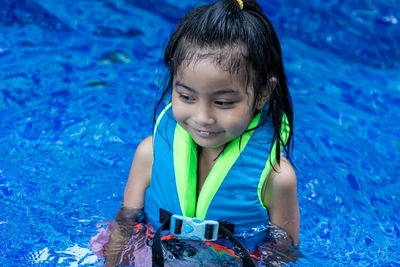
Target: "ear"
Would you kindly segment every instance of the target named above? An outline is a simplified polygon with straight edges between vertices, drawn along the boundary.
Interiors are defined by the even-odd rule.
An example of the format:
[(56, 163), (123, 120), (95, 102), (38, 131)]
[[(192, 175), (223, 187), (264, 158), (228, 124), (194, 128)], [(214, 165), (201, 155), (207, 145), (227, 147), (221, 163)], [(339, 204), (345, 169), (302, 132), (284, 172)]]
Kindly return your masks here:
[(266, 87), (260, 92), (260, 97), (258, 98), (256, 108), (259, 110), (261, 110), (270, 98), (274, 89), (275, 89), (277, 82), (277, 78), (274, 76), (268, 80)]

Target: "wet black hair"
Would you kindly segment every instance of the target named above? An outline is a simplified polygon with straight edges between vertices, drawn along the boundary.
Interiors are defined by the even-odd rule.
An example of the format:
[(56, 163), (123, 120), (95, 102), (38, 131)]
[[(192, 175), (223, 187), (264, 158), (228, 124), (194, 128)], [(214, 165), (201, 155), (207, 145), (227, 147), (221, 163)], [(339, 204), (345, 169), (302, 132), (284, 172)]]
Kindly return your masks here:
[[(174, 31), (166, 47), (164, 55), (164, 63), (167, 69), (167, 77), (155, 109), (153, 119), (154, 123), (159, 110), (167, 97), (171, 95), (174, 77), (182, 63), (192, 63), (205, 58), (210, 58), (223, 69), (232, 73), (238, 73), (243, 66), (247, 75), (246, 80), (254, 88), (254, 106), (265, 90), (269, 90), (268, 115), (260, 125), (266, 122), (270, 115), (274, 128), (274, 133), (272, 139), (272, 145), (277, 140), (276, 159), (280, 164), (280, 147), (283, 143), (280, 134), (283, 114), (286, 114), (290, 128), (289, 137), (283, 148), (289, 160), (292, 161), (289, 154), (293, 137), (293, 110), (282, 59), (280, 43), (273, 26), (256, 1), (252, 0), (243, 0), (244, 6), (242, 11), (236, 0), (222, 0), (211, 4), (199, 7), (188, 13), (180, 22)], [(274, 76), (276, 80), (276, 85), (270, 81)]]

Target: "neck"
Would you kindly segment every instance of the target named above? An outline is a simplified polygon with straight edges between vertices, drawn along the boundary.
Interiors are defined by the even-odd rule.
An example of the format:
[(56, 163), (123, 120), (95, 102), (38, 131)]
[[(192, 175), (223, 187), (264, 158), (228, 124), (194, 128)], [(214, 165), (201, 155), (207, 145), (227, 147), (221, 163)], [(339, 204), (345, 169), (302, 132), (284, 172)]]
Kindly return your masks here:
[(200, 158), (206, 159), (209, 161), (215, 162), (221, 154), (226, 146), (227, 144), (224, 145), (217, 148), (211, 148), (201, 147), (199, 145), (197, 149), (198, 153), (198, 157)]
[(204, 183), (210, 172), (216, 161), (222, 152), (225, 146), (225, 145), (219, 148), (206, 148), (198, 146), (197, 152), (198, 154), (197, 179), (197, 196), (198, 196)]

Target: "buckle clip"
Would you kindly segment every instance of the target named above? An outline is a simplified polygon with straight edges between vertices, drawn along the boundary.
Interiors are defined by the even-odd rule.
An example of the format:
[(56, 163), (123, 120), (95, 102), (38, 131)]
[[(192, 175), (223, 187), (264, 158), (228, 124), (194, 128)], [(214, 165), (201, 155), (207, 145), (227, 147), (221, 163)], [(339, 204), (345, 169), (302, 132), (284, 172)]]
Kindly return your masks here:
[(177, 215), (172, 215), (171, 218), (170, 229), (170, 233), (178, 237), (196, 240), (211, 241), (216, 241), (218, 237), (219, 223), (218, 221), (210, 220), (202, 220), (198, 218), (194, 218)]

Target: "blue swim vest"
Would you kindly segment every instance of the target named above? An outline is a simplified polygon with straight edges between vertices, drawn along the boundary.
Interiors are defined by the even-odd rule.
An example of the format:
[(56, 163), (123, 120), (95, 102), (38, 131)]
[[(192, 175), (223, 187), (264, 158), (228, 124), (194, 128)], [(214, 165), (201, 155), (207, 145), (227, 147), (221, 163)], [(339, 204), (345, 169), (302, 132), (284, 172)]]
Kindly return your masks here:
[[(161, 208), (174, 214), (210, 220), (215, 220), (234, 224), (234, 234), (251, 253), (267, 238), (267, 224), (269, 220), (268, 212), (262, 201), (262, 189), (271, 167), (275, 161), (276, 143), (270, 154), (273, 126), (270, 119), (264, 124), (252, 131), (243, 134), (230, 142), (216, 161), (205, 181), (197, 199), (197, 146), (189, 134), (175, 120), (172, 113), (171, 103), (158, 116), (154, 133), (154, 153), (151, 183), (145, 194), (145, 215), (156, 231), (161, 225), (159, 216)], [(266, 116), (266, 112), (260, 112), (253, 118), (248, 129), (254, 128)], [(287, 120), (284, 115), (282, 124), (281, 139), (286, 142), (289, 131)]]

